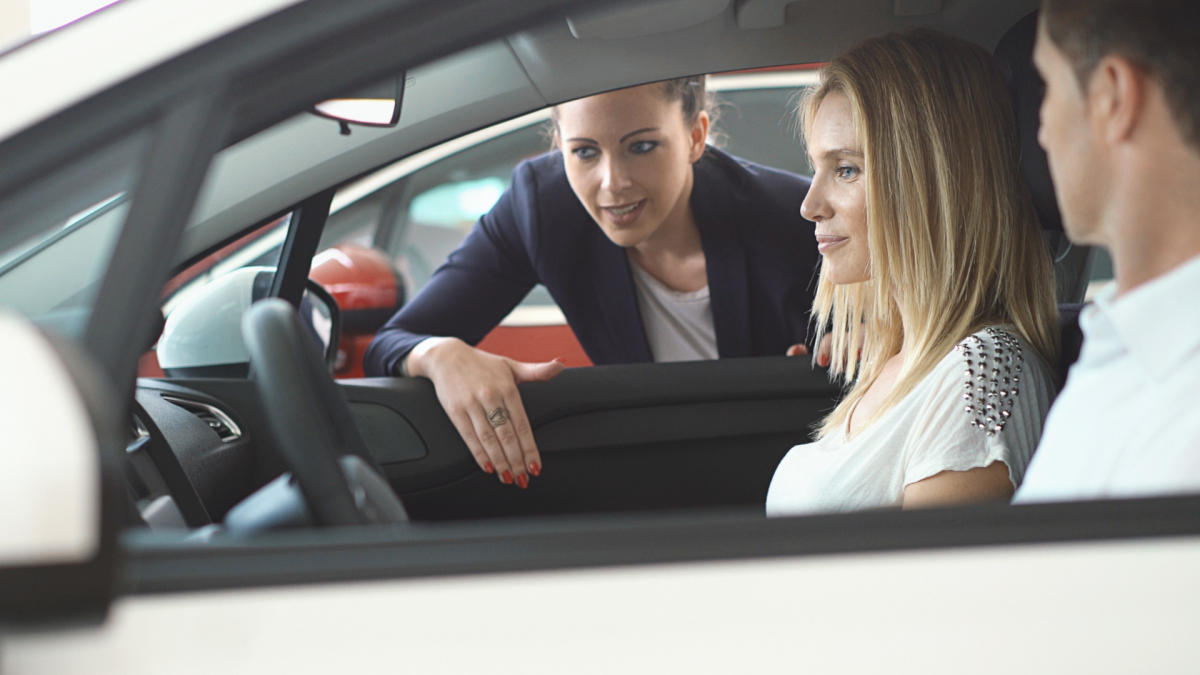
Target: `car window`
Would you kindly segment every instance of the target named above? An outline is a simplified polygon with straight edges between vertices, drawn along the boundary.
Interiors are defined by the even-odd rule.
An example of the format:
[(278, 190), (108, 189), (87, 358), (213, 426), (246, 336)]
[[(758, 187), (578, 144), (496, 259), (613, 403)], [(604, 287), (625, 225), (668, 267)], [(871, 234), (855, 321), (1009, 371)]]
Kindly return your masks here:
[(163, 313), (166, 317), (179, 305), (189, 302), (191, 298), (204, 293), (204, 289), (215, 280), (243, 267), (258, 266), (273, 267), (277, 265), (292, 214), (289, 212), (253, 230), (193, 263), (173, 276), (163, 288)]
[[(452, 140), (396, 162), (339, 189), (332, 202), (331, 212), (317, 249), (319, 254), (339, 245), (351, 244), (381, 250), (389, 259), (409, 299), (425, 285), (439, 265), (459, 246), (479, 217), (492, 208), (508, 186), (517, 163), (551, 150), (550, 109), (544, 109)], [(816, 81), (816, 72), (808, 69), (714, 75), (710, 79), (716, 121), (710, 142), (742, 158), (798, 173), (812, 174), (795, 127), (794, 107), (802, 91)], [(163, 289), (163, 315), (169, 318), (176, 308), (204, 297), (208, 288), (232, 272), (248, 267), (275, 267), (286, 235), (291, 214), (285, 214), (202, 258), (175, 275)], [(545, 286), (536, 285), (503, 324), (510, 326), (553, 326), (566, 323)], [(139, 371), (142, 376), (164, 376), (154, 349), (144, 354)], [(352, 368), (339, 370), (339, 376), (359, 374), (357, 368), (360, 349), (350, 348), (347, 362)]]
[[(320, 248), (347, 241), (368, 244), (385, 250), (404, 279), (410, 297), (423, 287), (440, 264), (461, 243), (479, 216), (489, 211), (510, 183), (512, 170), (522, 160), (550, 150), (549, 109), (529, 115), (514, 130), (512, 120), (471, 135), (481, 139), (466, 145), (460, 138), (423, 153), (430, 159), (407, 158), (343, 189), (333, 202), (341, 207), (331, 214)], [(801, 92), (817, 80), (815, 70), (719, 75), (709, 78), (718, 118), (710, 141), (735, 155), (759, 163), (807, 175), (812, 174), (796, 130), (793, 110)], [(556, 307), (545, 288), (539, 285), (521, 302), (521, 308), (534, 309)], [(362, 197), (364, 185), (372, 186), (373, 191)]]
[[(464, 239), (477, 219), (491, 209), (509, 185), (513, 169), (522, 160), (541, 154), (551, 149), (547, 110), (546, 120), (494, 138), (423, 169), (412, 176), (412, 196), (403, 209), (403, 219), (392, 232), (385, 247), (394, 257), (401, 272), (407, 276), (414, 293), (426, 284), (433, 272)], [(521, 302), (523, 306), (554, 305), (547, 291), (539, 285)]]
[(808, 82), (815, 73), (802, 71), (796, 75), (797, 84), (790, 86), (779, 86), (766, 88), (718, 90), (717, 122), (718, 140), (724, 149), (732, 154), (765, 165), (805, 175), (812, 175), (812, 170), (800, 139), (794, 112), (796, 103), (807, 85), (799, 82)]
[(117, 142), (59, 170), (4, 203), (0, 218), (0, 305), (64, 335), (72, 337), (82, 336), (117, 238), (132, 204), (129, 195), (138, 177), (145, 144), (143, 136), (137, 135)]

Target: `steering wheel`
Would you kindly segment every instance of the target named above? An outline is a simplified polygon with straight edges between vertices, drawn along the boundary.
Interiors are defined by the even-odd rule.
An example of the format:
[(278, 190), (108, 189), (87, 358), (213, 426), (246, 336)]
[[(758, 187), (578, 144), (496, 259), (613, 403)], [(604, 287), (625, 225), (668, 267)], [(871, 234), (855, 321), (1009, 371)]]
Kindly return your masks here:
[(242, 318), (242, 335), (250, 359), (251, 375), (260, 393), (273, 437), (292, 473), (316, 523), (330, 526), (405, 521), (407, 517), (401, 502), (382, 477), (383, 472), (367, 450), (345, 397), (330, 375), (313, 339), (309, 336), (292, 305), (278, 298), (270, 298), (254, 303)]

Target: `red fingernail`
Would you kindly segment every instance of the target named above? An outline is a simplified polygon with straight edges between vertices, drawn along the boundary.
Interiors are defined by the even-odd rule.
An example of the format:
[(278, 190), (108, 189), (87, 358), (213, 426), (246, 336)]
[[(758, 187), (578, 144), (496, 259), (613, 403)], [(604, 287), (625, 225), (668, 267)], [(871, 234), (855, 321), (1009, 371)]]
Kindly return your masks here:
[(827, 357), (820, 357), (818, 360), (818, 365), (825, 367), (829, 366), (830, 359)]
[(500, 477), (501, 482), (505, 484), (510, 484), (514, 481), (511, 474), (509, 470), (505, 470)]
[(516, 481), (521, 489), (527, 489), (529, 480), (527, 474), (522, 474), (517, 477)]
[(529, 464), (529, 468), (530, 472), (533, 476), (540, 476), (541, 470), (540, 464), (535, 461)]
[(493, 474), (495, 470), (493, 465), (489, 462), (485, 462), (483, 466), (484, 471), (489, 474)]

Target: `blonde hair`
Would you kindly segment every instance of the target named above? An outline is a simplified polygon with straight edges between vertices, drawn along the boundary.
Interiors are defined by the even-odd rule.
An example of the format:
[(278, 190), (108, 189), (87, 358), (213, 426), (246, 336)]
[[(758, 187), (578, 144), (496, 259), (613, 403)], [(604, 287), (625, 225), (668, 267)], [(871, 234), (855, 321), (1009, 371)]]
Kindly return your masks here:
[(920, 29), (868, 39), (824, 67), (820, 84), (799, 103), (800, 125), (807, 139), (818, 107), (829, 93), (846, 95), (863, 155), (870, 276), (868, 281), (835, 287), (822, 268), (812, 311), (819, 341), (826, 332), (832, 335), (831, 376), (844, 378), (848, 393), (820, 425), (820, 437), (840, 427), (879, 374), (887, 360), (906, 348), (905, 360), (894, 388), (868, 420), (868, 425), (905, 396), (959, 341), (987, 325), (1009, 324), (1049, 363), (1055, 363), (1058, 339), (1052, 268), (1035, 212), (1018, 167), (1018, 141), (1009, 91), (990, 54), (972, 44), (932, 30)]

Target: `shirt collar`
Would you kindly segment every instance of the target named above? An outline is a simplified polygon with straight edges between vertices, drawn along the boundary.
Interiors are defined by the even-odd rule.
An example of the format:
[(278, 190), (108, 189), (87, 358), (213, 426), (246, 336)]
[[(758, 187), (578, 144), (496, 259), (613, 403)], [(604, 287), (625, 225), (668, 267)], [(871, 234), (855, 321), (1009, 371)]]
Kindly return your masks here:
[(1103, 329), (1100, 324), (1107, 323), (1117, 340), (1152, 375), (1164, 379), (1192, 352), (1200, 347), (1200, 256), (1196, 256), (1173, 270), (1140, 286), (1118, 298), (1113, 288), (1097, 296), (1093, 305), (1081, 315), (1081, 326), (1086, 334)]

